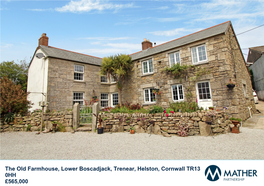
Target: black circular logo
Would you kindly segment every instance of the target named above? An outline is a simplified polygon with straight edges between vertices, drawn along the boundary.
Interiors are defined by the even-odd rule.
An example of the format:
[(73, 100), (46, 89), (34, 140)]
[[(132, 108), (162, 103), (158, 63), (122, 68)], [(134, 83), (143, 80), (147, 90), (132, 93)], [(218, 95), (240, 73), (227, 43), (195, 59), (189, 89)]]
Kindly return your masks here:
[(205, 171), (205, 175), (208, 180), (211, 181), (216, 181), (220, 178), (221, 174), (221, 170), (218, 166), (214, 165), (211, 165), (207, 167)]

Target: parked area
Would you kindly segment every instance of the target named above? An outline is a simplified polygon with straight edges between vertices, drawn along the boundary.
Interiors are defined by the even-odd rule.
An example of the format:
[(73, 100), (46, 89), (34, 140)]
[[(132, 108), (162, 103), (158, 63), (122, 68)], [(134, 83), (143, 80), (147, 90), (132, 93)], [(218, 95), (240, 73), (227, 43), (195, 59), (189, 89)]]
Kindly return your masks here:
[[(264, 159), (264, 123), (261, 122), (264, 112), (260, 114), (254, 114), (251, 120), (256, 119), (258, 126), (263, 126), (258, 128), (254, 128), (252, 122), (250, 126), (246, 122), (240, 129), (241, 133), (237, 134), (231, 133), (223, 134), (215, 136), (192, 136), (184, 137), (174, 136), (166, 138), (161, 135), (157, 135), (144, 133), (136, 134), (132, 135), (127, 132), (119, 133), (109, 133), (99, 134), (88, 132), (80, 132), (74, 133), (64, 132), (51, 133), (36, 135), (36, 132), (5, 132), (0, 134), (1, 154), (1, 159), (63, 159), (70, 159), (74, 160), (79, 159), (126, 159), (130, 160), (137, 159), (221, 159)], [(262, 111), (264, 102), (260, 101), (256, 106), (258, 110)]]

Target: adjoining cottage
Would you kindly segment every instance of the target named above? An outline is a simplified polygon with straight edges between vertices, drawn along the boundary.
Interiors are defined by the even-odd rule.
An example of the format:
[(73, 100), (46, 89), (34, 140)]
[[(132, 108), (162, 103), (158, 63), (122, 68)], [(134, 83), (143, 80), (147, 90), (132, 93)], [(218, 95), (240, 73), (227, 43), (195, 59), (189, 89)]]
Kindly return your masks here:
[[(130, 55), (134, 63), (134, 68), (126, 79), (122, 94), (122, 101), (142, 104), (144, 106), (149, 107), (153, 105), (159, 105), (163, 107), (168, 107), (170, 102), (187, 101), (187, 100), (196, 101), (200, 107), (208, 108), (212, 106), (220, 108), (226, 107), (228, 112), (235, 117), (246, 119), (250, 116), (250, 112), (255, 109), (252, 93), (252, 87), (249, 73), (246, 66), (244, 58), (230, 21), (223, 23), (189, 35), (155, 46), (148, 40), (142, 41), (142, 51)], [(114, 81), (109, 82), (108, 78), (100, 75), (101, 58), (69, 51), (48, 46), (48, 37), (44, 33), (39, 40), (39, 44), (30, 63), (28, 74), (28, 92), (30, 92), (28, 99), (34, 103), (32, 110), (36, 109), (40, 109), (39, 101), (45, 101), (49, 103), (47, 108), (51, 110), (61, 110), (71, 108), (73, 104), (77, 102), (83, 105), (87, 102), (89, 103), (93, 96), (98, 96), (101, 107), (113, 107), (119, 103), (118, 96), (118, 90)], [(181, 78), (176, 78), (169, 73), (164, 72), (164, 68), (173, 66), (173, 64), (190, 65), (196, 69), (202, 69), (204, 73), (198, 74), (199, 70), (194, 71)], [(230, 89), (225, 85), (230, 81), (235, 82), (235, 88)], [(156, 95), (153, 90), (159, 90), (162, 94)]]
[(264, 100), (264, 46), (257, 46), (259, 47), (255, 47), (249, 48), (247, 62), (250, 66), (249, 68), (252, 70), (253, 74), (253, 78), (254, 88), (257, 92), (257, 95), (260, 100)]

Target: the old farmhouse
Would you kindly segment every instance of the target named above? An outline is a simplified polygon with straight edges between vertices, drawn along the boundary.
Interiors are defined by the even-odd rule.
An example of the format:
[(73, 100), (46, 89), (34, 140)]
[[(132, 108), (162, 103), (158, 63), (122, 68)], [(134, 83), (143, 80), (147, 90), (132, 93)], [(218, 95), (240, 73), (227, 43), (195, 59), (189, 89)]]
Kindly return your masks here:
[[(239, 117), (245, 119), (250, 116), (249, 109), (255, 109), (252, 93), (252, 87), (250, 77), (237, 39), (230, 21), (223, 23), (189, 35), (155, 46), (148, 40), (142, 41), (142, 51), (130, 55), (134, 63), (134, 67), (127, 78), (122, 94), (122, 102), (126, 101), (134, 103), (138, 103), (145, 106), (160, 105), (164, 107), (168, 107), (170, 102), (185, 101), (189, 100), (198, 102), (199, 106), (206, 108), (211, 106), (218, 107), (226, 107), (228, 112), (235, 117)], [(94, 96), (98, 96), (100, 107), (111, 107), (117, 105), (119, 101), (118, 91), (116, 83), (99, 74), (102, 59), (100, 58), (48, 46), (48, 37), (44, 33), (39, 40), (39, 44), (30, 63), (28, 74), (28, 92), (30, 92), (28, 99), (34, 103), (32, 110), (41, 108), (38, 101), (45, 101), (49, 103), (48, 109), (53, 110), (61, 110), (71, 108), (75, 102), (83, 104)], [(181, 65), (193, 65), (189, 73), (182, 77), (176, 78), (171, 74), (163, 71), (163, 69), (178, 63)], [(236, 83), (235, 88), (229, 89), (226, 85), (230, 80)], [(161, 95), (155, 95), (152, 89), (159, 89)]]

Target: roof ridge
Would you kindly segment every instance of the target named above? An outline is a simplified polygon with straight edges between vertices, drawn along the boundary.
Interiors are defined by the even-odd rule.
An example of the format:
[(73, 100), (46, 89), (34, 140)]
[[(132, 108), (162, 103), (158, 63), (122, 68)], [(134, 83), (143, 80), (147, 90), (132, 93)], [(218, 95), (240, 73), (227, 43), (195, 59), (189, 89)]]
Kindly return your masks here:
[[(183, 36), (179, 38), (174, 39), (169, 41), (155, 46), (150, 48), (150, 49), (163, 45), (177, 40), (190, 36), (204, 31), (218, 26), (228, 23), (228, 22), (231, 23), (231, 21), (228, 21), (221, 23), (210, 27), (196, 32)], [(143, 50), (136, 52), (129, 55), (132, 55), (145, 51)]]
[[(46, 46), (48, 47), (60, 50), (64, 51), (78, 54), (87, 56), (95, 58), (102, 59), (102, 58), (90, 55), (76, 52), (72, 51), (59, 48), (51, 46)], [(40, 46), (44, 46), (46, 45), (42, 45)]]

